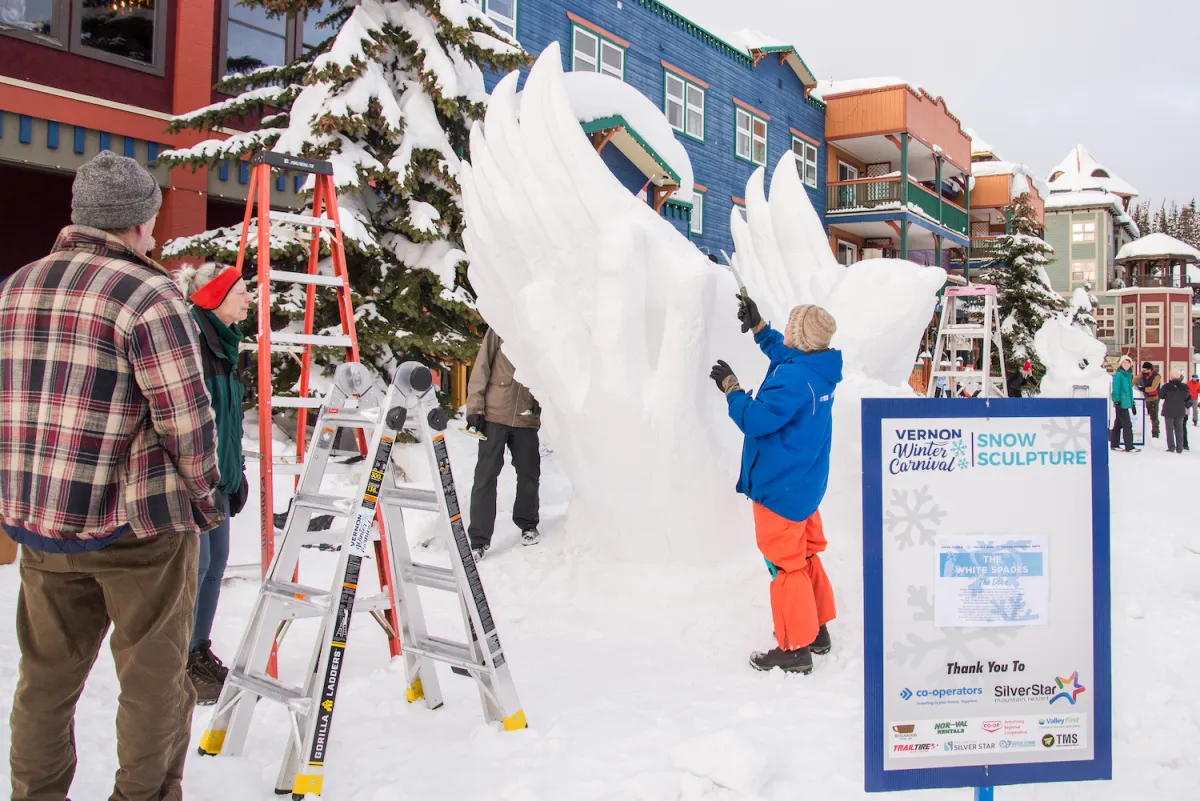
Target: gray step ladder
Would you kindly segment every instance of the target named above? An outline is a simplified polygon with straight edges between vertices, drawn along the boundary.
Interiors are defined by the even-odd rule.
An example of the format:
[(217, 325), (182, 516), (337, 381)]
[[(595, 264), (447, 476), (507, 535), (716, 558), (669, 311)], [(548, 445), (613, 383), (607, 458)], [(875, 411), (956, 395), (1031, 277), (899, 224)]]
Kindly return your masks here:
[[(439, 661), (476, 680), (486, 719), (510, 731), (525, 728), (526, 722), (469, 544), (454, 483), (444, 435), (447, 422), (433, 389), (430, 370), (416, 362), (402, 364), (386, 394), (378, 389), (370, 372), (358, 362), (339, 365), (331, 392), (319, 412), (315, 436), (304, 463), (291, 511), (199, 750), (202, 755), (242, 756), (255, 704), (262, 698), (286, 706), (290, 721), (287, 744), (276, 784), (276, 794), (321, 794), (333, 714), (353, 615), (364, 611), (379, 617), (395, 603), (405, 669), (407, 701), (423, 700), (430, 710), (443, 705), (435, 664)], [(309, 522), (318, 513), (343, 519), (339, 562), (329, 589), (293, 583), (302, 546), (323, 534), (309, 531)], [(320, 624), (301, 687), (289, 685), (269, 676), (268, 667), (273, 647), (295, 619), (317, 618)], [(368, 457), (356, 465), (359, 475), (354, 495), (342, 497), (321, 491), (335, 439), (342, 428), (368, 431)], [(450, 568), (413, 562), (403, 520), (406, 508), (439, 514), (438, 532), (448, 545)], [(418, 591), (422, 587), (454, 593), (458, 598), (468, 641), (456, 642), (429, 634)], [(422, 443), (436, 484), (431, 490), (397, 482), (392, 465), (391, 450), (406, 422)], [(381, 510), (389, 560), (388, 571), (398, 595), (358, 596), (358, 579), (372, 539), (377, 509)]]
[[(980, 398), (1007, 397), (1007, 384), (996, 287), (988, 284), (948, 287), (944, 293), (942, 313), (933, 354), (931, 381), (926, 392), (927, 397), (932, 397), (936, 390), (938, 378), (946, 378), (951, 399), (958, 397), (961, 391), (978, 387)], [(958, 353), (972, 351), (975, 339), (981, 341), (980, 369), (964, 369), (957, 366)], [(994, 348), (999, 357), (1000, 370), (998, 376), (991, 373), (992, 352)], [(959, 311), (969, 317), (981, 317), (980, 322), (959, 322)], [(963, 308), (964, 298), (971, 307), (982, 303), (982, 308)]]

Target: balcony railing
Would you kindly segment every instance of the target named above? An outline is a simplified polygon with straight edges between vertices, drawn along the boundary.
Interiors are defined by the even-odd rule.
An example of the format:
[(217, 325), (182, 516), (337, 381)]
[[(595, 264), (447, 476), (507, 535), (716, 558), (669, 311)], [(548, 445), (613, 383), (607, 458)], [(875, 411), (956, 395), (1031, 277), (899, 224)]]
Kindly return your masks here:
[[(888, 210), (900, 210), (901, 179), (897, 176), (830, 183), (827, 188), (827, 214)], [(910, 178), (908, 198), (910, 206), (918, 209), (931, 219), (956, 232), (966, 235), (968, 230), (968, 213), (959, 205), (942, 197), (940, 204), (938, 195)]]
[(998, 250), (998, 241), (999, 237), (971, 237), (971, 243), (970, 258), (973, 260), (991, 260), (996, 258), (996, 254)]

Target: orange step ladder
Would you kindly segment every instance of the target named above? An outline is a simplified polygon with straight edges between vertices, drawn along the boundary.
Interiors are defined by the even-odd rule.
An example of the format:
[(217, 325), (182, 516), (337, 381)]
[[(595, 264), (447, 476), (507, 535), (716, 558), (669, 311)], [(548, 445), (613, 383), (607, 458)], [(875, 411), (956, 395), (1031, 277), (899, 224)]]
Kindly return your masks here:
[[(245, 276), (246, 249), (252, 220), (258, 219), (256, 230), (258, 329), (256, 342), (247, 349), (257, 354), (257, 411), (259, 435), (261, 554), (261, 577), (265, 578), (275, 551), (274, 483), (276, 476), (293, 476), (293, 492), (303, 469), (309, 410), (320, 409), (323, 399), (308, 397), (313, 348), (343, 348), (346, 362), (360, 362), (342, 230), (330, 162), (265, 151), (252, 156), (247, 200), (236, 265)], [(310, 216), (271, 209), (272, 170), (305, 173), (315, 176)], [(270, 233), (275, 227), (287, 227), (310, 234), (309, 256), (306, 272), (273, 269), (270, 262)], [(271, 330), (272, 284), (306, 285), (305, 312), (302, 332)], [(392, 657), (401, 653), (394, 587), (385, 537), (376, 537), (374, 544), (380, 586), (391, 601), (388, 608), (375, 616), (387, 636)], [(291, 408), (297, 411), (295, 461), (275, 458), (273, 438), (273, 414), (275, 408)], [(271, 358), (274, 353), (291, 354), (300, 364), (299, 394), (295, 396), (274, 395)], [(341, 332), (336, 334), (317, 334), (313, 332), (317, 287), (337, 291)], [(327, 231), (334, 276), (318, 274), (322, 231)], [(360, 430), (357, 436), (360, 455), (366, 456), (367, 441)], [(275, 653), (273, 649), (270, 666), (275, 676)], [(380, 531), (383, 523), (377, 514), (376, 529)], [(262, 225), (264, 212), (269, 224)]]

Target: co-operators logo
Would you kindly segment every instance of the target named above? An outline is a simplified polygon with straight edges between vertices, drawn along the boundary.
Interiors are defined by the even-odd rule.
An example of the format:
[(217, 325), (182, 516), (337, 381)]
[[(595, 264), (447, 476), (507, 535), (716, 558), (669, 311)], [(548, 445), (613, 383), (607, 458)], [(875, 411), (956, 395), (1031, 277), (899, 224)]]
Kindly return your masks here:
[(1075, 705), (1078, 695), (1086, 691), (1087, 688), (1080, 683), (1078, 677), (1078, 671), (1074, 671), (1069, 677), (1064, 678), (1060, 677), (1056, 677), (1055, 681), (1060, 692), (1051, 697), (1050, 702), (1052, 704), (1061, 699), (1068, 701), (1071, 705)]
[(901, 698), (906, 701), (910, 700), (913, 696), (912, 691), (907, 687), (902, 690), (900, 694)]

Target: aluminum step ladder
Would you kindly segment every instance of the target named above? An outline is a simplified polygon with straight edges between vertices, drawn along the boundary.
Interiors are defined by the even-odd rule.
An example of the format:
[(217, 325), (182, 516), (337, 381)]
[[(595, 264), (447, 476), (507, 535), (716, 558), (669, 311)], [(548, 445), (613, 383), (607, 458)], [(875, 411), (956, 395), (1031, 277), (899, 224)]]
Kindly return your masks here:
[[(960, 392), (969, 387), (968, 381), (978, 384), (980, 398), (1007, 397), (1007, 384), (996, 287), (988, 284), (947, 287), (944, 295), (942, 313), (933, 354), (933, 378), (926, 390), (927, 397), (932, 397), (936, 390), (937, 378), (946, 377), (951, 398), (959, 397)], [(979, 369), (965, 369), (957, 367), (958, 353), (971, 353), (977, 340), (981, 342)], [(998, 376), (991, 373), (992, 353), (993, 347), (998, 356), (1000, 367)], [(969, 320), (960, 321), (960, 312)], [(972, 317), (981, 319), (975, 322), (969, 321)], [(967, 307), (962, 303), (965, 298), (968, 302)]]
[[(395, 584), (395, 610), (403, 646), (407, 701), (423, 700), (430, 710), (443, 705), (435, 664), (439, 661), (476, 680), (486, 719), (508, 730), (525, 729), (526, 723), (463, 525), (444, 435), (446, 416), (438, 404), (429, 369), (415, 362), (402, 364), (386, 393), (380, 392), (366, 367), (352, 361), (337, 368), (333, 389), (318, 413), (317, 428), (288, 519), (199, 750), (200, 754), (242, 756), (255, 704), (263, 698), (286, 706), (291, 724), (275, 791), (301, 800), (307, 792), (321, 795), (333, 716), (353, 615), (362, 612), (377, 614), (392, 607), (391, 595), (358, 596), (359, 576), (371, 542), (376, 514), (381, 512), (384, 523), (379, 538), (387, 542)], [(314, 536), (307, 523), (318, 513), (343, 518), (340, 558), (328, 589), (302, 585), (293, 580), (302, 545)], [(315, 618), (321, 621), (301, 687), (285, 684), (268, 673), (275, 641), (294, 619)], [(322, 487), (336, 436), (343, 429), (368, 431), (368, 458), (359, 463), (355, 493), (349, 497), (329, 493)], [(413, 562), (403, 522), (406, 508), (438, 513), (450, 560), (450, 568)], [(423, 444), (436, 485), (432, 490), (396, 482), (392, 466), (392, 447), (407, 422)], [(420, 587), (456, 593), (468, 637), (463, 643), (429, 634), (418, 591)]]

